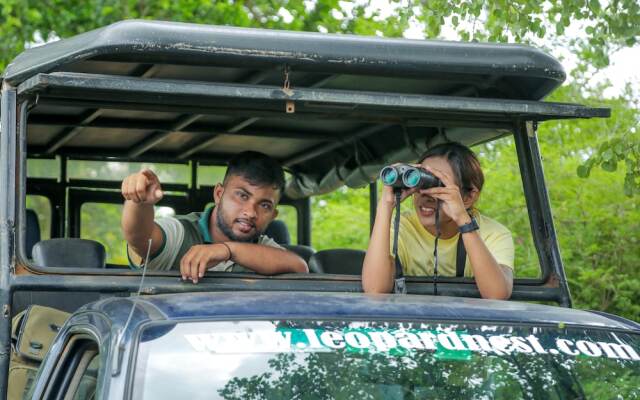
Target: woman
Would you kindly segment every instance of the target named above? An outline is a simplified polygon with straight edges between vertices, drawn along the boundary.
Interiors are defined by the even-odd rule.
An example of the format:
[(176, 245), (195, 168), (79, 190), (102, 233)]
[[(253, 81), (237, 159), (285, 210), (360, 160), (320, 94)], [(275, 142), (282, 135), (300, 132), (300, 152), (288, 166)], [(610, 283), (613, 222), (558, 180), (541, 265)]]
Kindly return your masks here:
[[(467, 254), (464, 276), (474, 276), (482, 298), (509, 299), (512, 290), (514, 250), (513, 241), (510, 231), (499, 223), (482, 215), (473, 207), (479, 197), (484, 181), (484, 177), (476, 156), (469, 148), (457, 143), (449, 143), (436, 146), (426, 152), (420, 160), (420, 165), (442, 181), (444, 187), (435, 187), (423, 190), (403, 190), (401, 201), (413, 193), (414, 212), (402, 215), (398, 243), (398, 254), (406, 276), (434, 275), (434, 249), (436, 234), (436, 218), (437, 201), (440, 200), (440, 237), (438, 241), (438, 275), (455, 276), (458, 240), (462, 240)], [(393, 291), (395, 262), (390, 250), (392, 243), (391, 221), (395, 203), (393, 188), (384, 185), (382, 197), (378, 205), (374, 227), (363, 266), (362, 281), (365, 292), (380, 293)]]

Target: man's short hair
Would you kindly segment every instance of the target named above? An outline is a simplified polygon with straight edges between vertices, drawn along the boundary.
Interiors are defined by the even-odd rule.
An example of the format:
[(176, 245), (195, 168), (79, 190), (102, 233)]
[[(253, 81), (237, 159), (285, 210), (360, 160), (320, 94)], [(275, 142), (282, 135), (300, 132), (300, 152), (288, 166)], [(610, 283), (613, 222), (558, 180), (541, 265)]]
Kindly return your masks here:
[(237, 154), (229, 160), (227, 170), (224, 177), (224, 183), (226, 183), (228, 177), (233, 175), (242, 177), (253, 185), (260, 186), (271, 186), (278, 190), (282, 194), (285, 184), (284, 171), (278, 162), (265, 154), (254, 151), (246, 151)]

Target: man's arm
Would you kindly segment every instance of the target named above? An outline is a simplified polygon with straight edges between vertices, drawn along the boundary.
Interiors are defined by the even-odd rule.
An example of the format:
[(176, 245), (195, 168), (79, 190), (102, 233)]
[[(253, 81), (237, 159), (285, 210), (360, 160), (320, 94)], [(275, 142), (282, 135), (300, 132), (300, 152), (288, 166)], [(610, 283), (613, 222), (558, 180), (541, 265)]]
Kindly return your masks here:
[(235, 242), (225, 242), (231, 250), (231, 258), (234, 262), (263, 275), (271, 275), (292, 272), (309, 273), (307, 263), (297, 254), (287, 250), (266, 245), (258, 244)]
[(125, 201), (121, 222), (124, 239), (129, 244), (129, 250), (142, 259), (146, 256), (149, 238), (152, 239), (150, 254), (157, 253), (163, 244), (163, 236), (159, 226), (154, 223), (154, 210), (152, 205), (144, 204), (137, 204), (130, 201)]
[(141, 258), (147, 254), (148, 240), (152, 238), (152, 243), (150, 251), (151, 254), (155, 253), (163, 246), (163, 236), (159, 226), (154, 223), (154, 206), (162, 197), (162, 193), (159, 180), (155, 174), (149, 170), (144, 170), (140, 172), (129, 176), (123, 180), (121, 190), (125, 200), (121, 223), (124, 238), (127, 242), (131, 251)]
[(180, 269), (183, 280), (190, 279), (193, 283), (197, 283), (199, 279), (203, 277), (207, 269), (221, 262), (230, 260), (262, 275), (271, 275), (292, 272), (308, 273), (308, 268), (306, 262), (296, 254), (287, 250), (265, 245), (239, 242), (226, 242), (220, 243), (193, 246), (182, 258), (180, 264)]

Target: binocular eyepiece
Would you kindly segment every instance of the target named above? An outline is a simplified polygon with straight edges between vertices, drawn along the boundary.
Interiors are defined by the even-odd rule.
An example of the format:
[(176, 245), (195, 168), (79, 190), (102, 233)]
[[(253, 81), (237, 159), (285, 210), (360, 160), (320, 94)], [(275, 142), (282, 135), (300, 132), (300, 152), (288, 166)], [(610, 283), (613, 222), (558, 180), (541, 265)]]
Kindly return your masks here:
[(399, 164), (397, 165), (387, 166), (382, 169), (380, 173), (380, 177), (384, 185), (393, 187), (395, 189), (407, 189), (416, 188), (420, 190), (434, 187), (443, 186), (441, 180), (423, 168), (411, 166), (406, 164)]

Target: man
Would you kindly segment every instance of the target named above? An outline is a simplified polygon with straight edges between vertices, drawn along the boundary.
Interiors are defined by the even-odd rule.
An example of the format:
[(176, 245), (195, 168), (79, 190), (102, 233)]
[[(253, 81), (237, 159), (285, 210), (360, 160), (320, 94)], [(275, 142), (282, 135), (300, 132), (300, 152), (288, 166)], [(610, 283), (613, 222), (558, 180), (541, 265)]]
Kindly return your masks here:
[(147, 252), (149, 238), (153, 238), (147, 267), (156, 270), (180, 270), (183, 280), (189, 279), (194, 283), (204, 276), (205, 271), (252, 271), (267, 275), (291, 272), (309, 272), (304, 260), (294, 253), (287, 251), (263, 234), (268, 224), (279, 215), (276, 207), (282, 195), (284, 184), (284, 172), (276, 161), (259, 152), (244, 152), (237, 155), (230, 161), (222, 184), (216, 184), (213, 193), (215, 205), (202, 212), (154, 220), (154, 205), (161, 200), (163, 194), (158, 177), (149, 169), (130, 175), (123, 181), (121, 190), (125, 200), (122, 218), (122, 230), (128, 245), (128, 253), (131, 265), (141, 265)]

